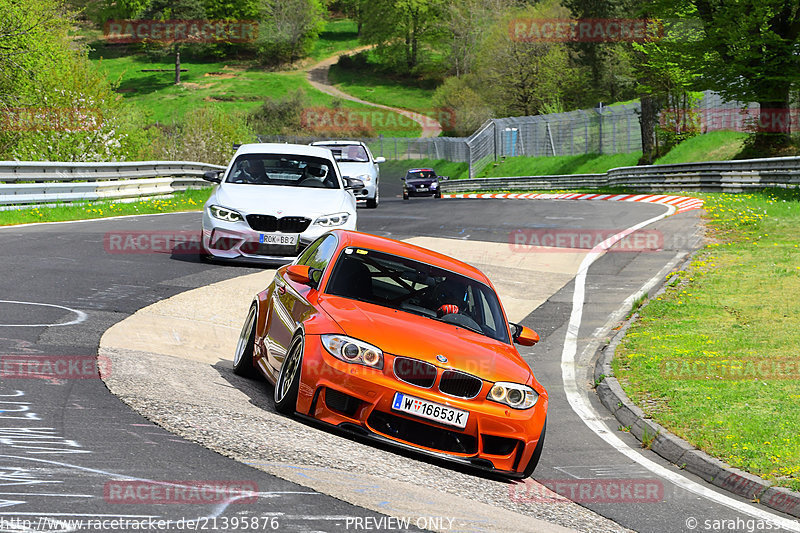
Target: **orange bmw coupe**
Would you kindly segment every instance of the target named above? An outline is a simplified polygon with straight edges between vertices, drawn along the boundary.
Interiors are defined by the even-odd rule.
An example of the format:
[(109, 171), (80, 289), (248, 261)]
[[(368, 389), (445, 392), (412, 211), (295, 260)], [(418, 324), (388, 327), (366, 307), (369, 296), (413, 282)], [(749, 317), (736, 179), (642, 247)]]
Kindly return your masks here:
[(256, 296), (245, 321), (234, 356), (234, 372), (246, 376), (264, 375), (274, 386), (274, 401), (277, 412), (304, 416), (374, 439), (512, 478), (529, 477), (539, 461), (544, 443), (548, 396), (512, 343), (529, 346), (540, 340), (533, 330), (508, 322), (492, 284), (479, 270), (453, 258), (410, 244), (353, 231), (335, 230), (316, 239), (292, 264), (279, 268), (272, 283)]

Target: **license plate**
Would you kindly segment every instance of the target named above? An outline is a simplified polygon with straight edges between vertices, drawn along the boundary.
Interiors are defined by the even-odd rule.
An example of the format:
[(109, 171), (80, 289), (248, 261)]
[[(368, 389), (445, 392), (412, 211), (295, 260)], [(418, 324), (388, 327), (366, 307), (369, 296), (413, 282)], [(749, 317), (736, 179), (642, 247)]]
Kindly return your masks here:
[(259, 243), (262, 244), (291, 245), (296, 245), (298, 236), (297, 234), (266, 233), (259, 234)]
[(417, 186), (418, 190), (427, 190), (427, 187), (425, 186)]
[(454, 426), (462, 429), (466, 427), (469, 412), (421, 399), (401, 393), (396, 391), (392, 405), (392, 409), (445, 424)]

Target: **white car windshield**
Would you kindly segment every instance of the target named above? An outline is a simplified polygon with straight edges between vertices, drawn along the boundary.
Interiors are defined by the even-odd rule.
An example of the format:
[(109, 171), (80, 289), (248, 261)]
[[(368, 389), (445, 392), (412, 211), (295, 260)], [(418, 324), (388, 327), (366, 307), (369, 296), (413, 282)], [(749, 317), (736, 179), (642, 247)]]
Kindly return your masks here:
[(365, 148), (361, 145), (315, 145), (331, 150), (336, 160), (340, 162), (369, 162), (369, 156)]
[(262, 185), (268, 185), (338, 189), (342, 187), (330, 160), (311, 156), (284, 154), (245, 154), (237, 158), (227, 178), (226, 183)]
[(379, 305), (453, 324), (503, 342), (509, 343), (507, 325), (495, 292), (487, 285), (471, 278), (425, 263), (379, 251), (351, 247), (343, 250), (338, 259), (325, 289), (326, 293)]

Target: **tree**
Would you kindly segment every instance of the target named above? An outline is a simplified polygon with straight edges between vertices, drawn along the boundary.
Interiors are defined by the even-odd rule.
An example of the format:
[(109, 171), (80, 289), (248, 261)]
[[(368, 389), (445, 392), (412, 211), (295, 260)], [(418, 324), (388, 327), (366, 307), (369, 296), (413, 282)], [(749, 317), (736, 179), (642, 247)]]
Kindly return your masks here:
[[(581, 105), (593, 106), (599, 101), (614, 102), (631, 98), (634, 92), (635, 81), (633, 77), (630, 53), (631, 49), (629, 42), (591, 42), (576, 40), (569, 43), (570, 49), (573, 53), (573, 59), (577, 64), (589, 68), (590, 78), (584, 93), (585, 97)], [(565, 0), (561, 3), (569, 9), (571, 16), (576, 19), (629, 19), (636, 11), (635, 0)]]
[[(167, 21), (165, 20), (180, 20), (189, 21), (206, 19), (206, 12), (200, 0), (151, 0), (149, 6), (143, 13), (141, 17), (143, 19)], [(175, 58), (175, 85), (180, 84), (180, 52), (182, 44), (179, 42), (166, 40), (156, 43), (158, 45), (174, 54)]]
[(565, 9), (553, 0), (546, 3), (520, 10), (509, 11), (506, 16), (497, 22), (483, 41), (476, 68), (476, 76), (481, 80), (482, 94), (498, 114), (505, 116), (533, 115), (558, 102), (570, 107), (573, 101), (569, 96), (578, 93), (575, 86), (577, 72), (570, 63), (567, 46), (563, 42), (531, 41), (520, 40), (509, 33), (509, 24), (516, 19), (563, 19), (568, 17)]
[(84, 13), (87, 18), (100, 26), (111, 20), (120, 20), (137, 19), (149, 6), (150, 0), (73, 0), (69, 3), (78, 11)]
[(88, 61), (85, 51), (70, 38), (68, 32), (74, 17), (55, 0), (0, 0), (0, 159), (69, 160), (111, 160), (123, 158), (129, 146), (127, 133), (122, 131), (125, 112), (107, 80)]
[[(671, 6), (659, 5), (660, 0), (642, 0), (637, 7), (637, 17), (653, 22), (648, 26), (649, 33), (644, 41), (632, 43), (634, 63), (634, 70), (641, 107), (640, 119), (643, 155), (640, 163), (649, 164), (678, 142), (689, 135), (691, 128), (686, 127), (691, 114), (691, 105), (694, 99), (689, 96), (689, 91), (698, 84), (699, 75), (695, 53), (696, 43), (700, 37), (700, 29), (693, 22), (693, 18)], [(665, 124), (659, 124), (659, 117), (668, 119)], [(659, 132), (661, 137), (665, 137), (664, 142), (659, 143)]]
[(420, 54), (423, 43), (434, 41), (442, 35), (440, 24), (446, 0), (375, 0), (365, 3), (363, 13), (362, 39), (366, 42), (379, 45), (379, 51), (399, 65), (398, 57), (402, 57), (402, 62), (406, 71), (411, 73), (420, 63)]
[(699, 41), (696, 56), (703, 59), (702, 72), (711, 87), (730, 99), (760, 103), (761, 119), (756, 131), (755, 147), (769, 151), (779, 150), (791, 144), (790, 107), (791, 91), (800, 81), (800, 4), (795, 0), (743, 0), (735, 2), (720, 0), (691, 0), (690, 5), (704, 24), (704, 38)]
[(506, 0), (448, 0), (443, 10), (442, 19), (448, 35), (443, 39), (449, 49), (448, 57), (452, 73), (456, 76), (462, 76), (472, 71), (483, 38), (486, 32), (496, 21), (509, 6), (510, 2)]
[(289, 61), (294, 61), (308, 54), (324, 25), (322, 5), (319, 0), (262, 0), (258, 36), (256, 43), (258, 54), (265, 63), (277, 64)]
[(338, 12), (355, 21), (357, 25), (357, 33), (361, 35), (364, 18), (364, 14), (365, 6), (369, 0), (335, 0), (328, 5), (330, 12)]

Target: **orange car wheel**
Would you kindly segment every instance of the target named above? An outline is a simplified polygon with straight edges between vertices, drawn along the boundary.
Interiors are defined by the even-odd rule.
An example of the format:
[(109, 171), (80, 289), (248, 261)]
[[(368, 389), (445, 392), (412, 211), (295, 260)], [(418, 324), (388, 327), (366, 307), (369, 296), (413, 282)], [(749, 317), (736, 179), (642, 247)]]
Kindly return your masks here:
[(253, 364), (254, 345), (256, 329), (257, 309), (256, 304), (252, 304), (244, 324), (239, 338), (234, 356), (233, 369), (234, 373), (241, 376), (253, 378), (259, 376)]
[(294, 413), (296, 409), (297, 400), (301, 371), (302, 359), (304, 347), (304, 341), (303, 337), (298, 335), (292, 341), (289, 350), (281, 368), (278, 378), (275, 385), (274, 400), (276, 411), (283, 414), (290, 415)]

